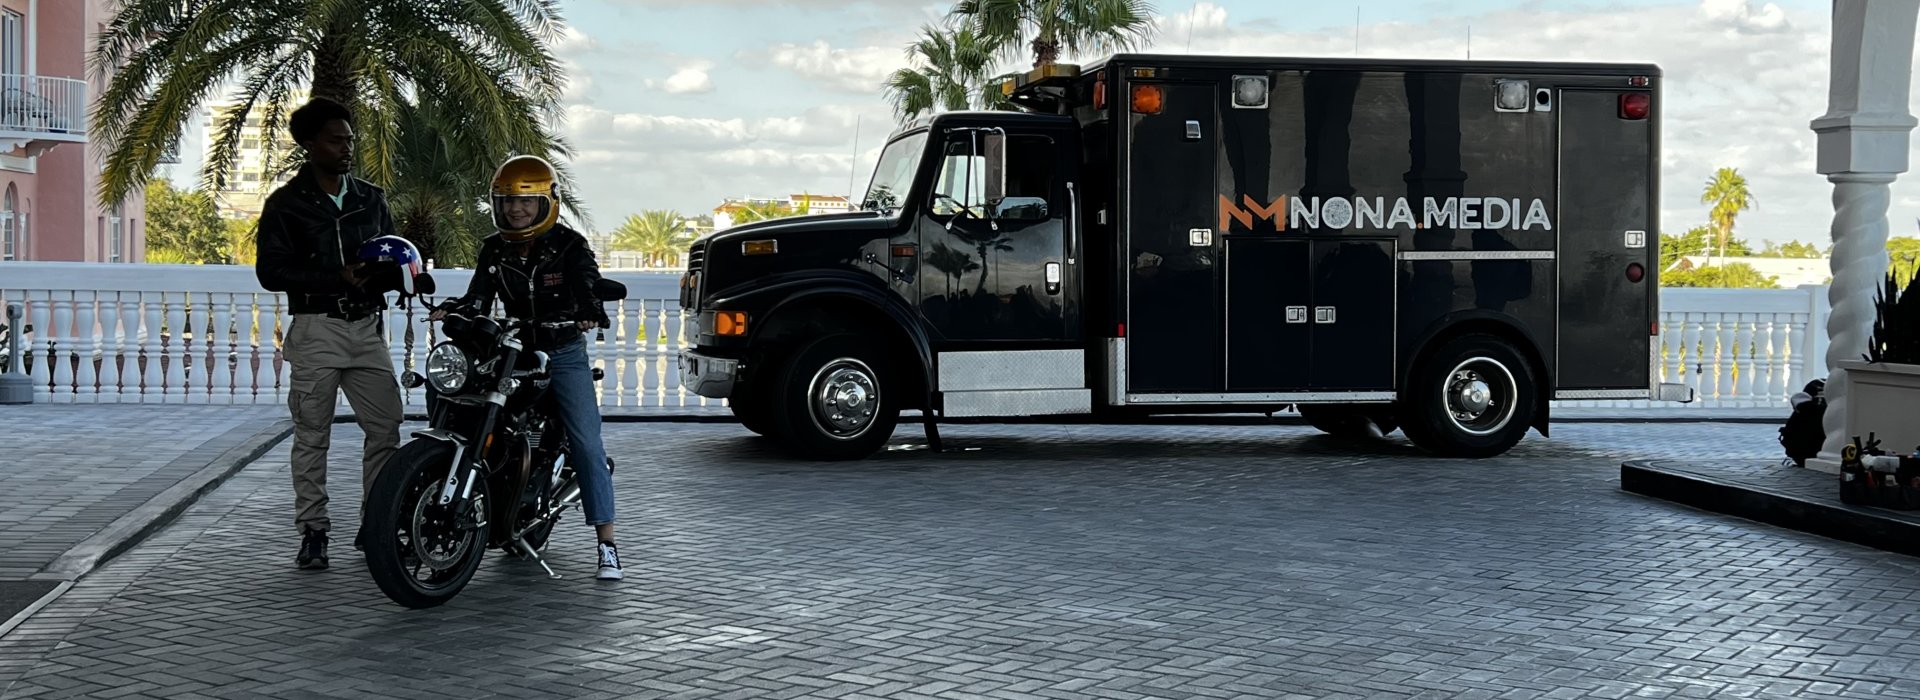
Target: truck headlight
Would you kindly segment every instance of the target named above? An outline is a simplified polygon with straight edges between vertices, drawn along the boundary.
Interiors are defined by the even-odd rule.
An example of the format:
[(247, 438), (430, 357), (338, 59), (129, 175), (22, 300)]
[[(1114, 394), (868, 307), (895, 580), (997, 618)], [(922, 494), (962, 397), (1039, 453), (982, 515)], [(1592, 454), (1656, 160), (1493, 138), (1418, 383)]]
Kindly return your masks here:
[(425, 365), (427, 381), (434, 391), (443, 394), (454, 394), (465, 388), (469, 381), (472, 365), (464, 352), (458, 347), (450, 343), (442, 343), (429, 350)]

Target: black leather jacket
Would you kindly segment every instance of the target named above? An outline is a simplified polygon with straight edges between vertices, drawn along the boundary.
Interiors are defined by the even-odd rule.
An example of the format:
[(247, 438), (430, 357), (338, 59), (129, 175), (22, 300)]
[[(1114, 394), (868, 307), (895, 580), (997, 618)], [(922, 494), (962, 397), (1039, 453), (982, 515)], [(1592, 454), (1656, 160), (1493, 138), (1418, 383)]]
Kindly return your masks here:
[[(592, 292), (592, 287), (601, 277), (595, 256), (584, 236), (565, 226), (557, 224), (535, 241), (528, 257), (521, 258), (520, 246), (506, 242), (497, 233), (485, 239), (478, 254), (475, 271), (467, 291), (460, 301), (490, 313), (496, 296), (509, 316), (546, 322), (567, 321), (591, 321), (603, 327), (611, 326), (603, 304)], [(563, 347), (581, 338), (584, 333), (576, 325), (562, 329), (541, 329), (534, 340), (539, 349), (549, 350)]]
[(292, 313), (334, 313), (346, 310), (357, 314), (387, 306), (375, 283), (359, 289), (342, 280), (340, 273), (365, 240), (395, 232), (383, 190), (363, 180), (348, 176), (343, 202), (339, 208), (320, 187), (311, 166), (305, 166), (286, 184), (273, 191), (264, 203), (257, 235), (256, 277), (266, 290), (287, 293)]

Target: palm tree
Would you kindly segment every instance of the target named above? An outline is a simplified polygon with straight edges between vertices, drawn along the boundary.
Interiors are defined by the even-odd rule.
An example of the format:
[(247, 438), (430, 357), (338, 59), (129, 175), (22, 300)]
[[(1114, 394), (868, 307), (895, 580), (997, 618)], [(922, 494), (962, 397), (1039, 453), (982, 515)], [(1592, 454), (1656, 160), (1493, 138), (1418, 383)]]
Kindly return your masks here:
[(630, 215), (614, 233), (612, 248), (616, 250), (628, 250), (642, 253), (647, 265), (659, 264), (663, 265), (685, 250), (690, 241), (685, 229), (685, 218), (675, 211), (667, 210), (648, 210), (635, 215)]
[(918, 40), (909, 45), (906, 53), (910, 66), (895, 71), (886, 82), (885, 90), (898, 121), (907, 122), (927, 113), (973, 109), (998, 109), (1006, 104), (1005, 98), (988, 76), (1000, 47), (985, 40), (970, 26), (947, 29), (925, 24)]
[(108, 150), (100, 196), (104, 202), (117, 201), (144, 183), (191, 113), (232, 75), (238, 77), (237, 108), (221, 114), (201, 177), (210, 190), (218, 190), (235, 158), (247, 116), (263, 109), (262, 125), (270, 135), (282, 132), (296, 89), (310, 84), (312, 96), (334, 99), (353, 109), (357, 129), (356, 166), (362, 176), (384, 187), (398, 180), (396, 152), (404, 106), (411, 104), (459, 104), (471, 137), (505, 150), (556, 157), (565, 147), (546, 130), (565, 82), (561, 67), (548, 48), (562, 26), (557, 0), (468, 1), (384, 0), (375, 3), (334, 0), (126, 0), (90, 52), (92, 71), (113, 76), (91, 114), (96, 135)]
[(1076, 55), (1087, 49), (1099, 51), (1132, 49), (1143, 44), (1152, 35), (1154, 7), (1145, 0), (960, 0), (953, 10), (954, 16), (970, 24), (978, 35), (1012, 57), (1020, 56), (1023, 46), (1031, 49), (1035, 68), (1054, 65), (1063, 54)]
[(1717, 170), (1713, 177), (1708, 180), (1700, 199), (1703, 204), (1711, 204), (1710, 218), (1714, 228), (1723, 265), (1726, 255), (1727, 243), (1730, 239), (1736, 220), (1740, 213), (1753, 207), (1755, 203), (1746, 179), (1733, 168), (1722, 168)]
[(731, 211), (731, 223), (736, 226), (759, 221), (805, 215), (810, 212), (810, 204), (804, 200), (798, 208), (775, 202), (742, 202), (734, 205)]

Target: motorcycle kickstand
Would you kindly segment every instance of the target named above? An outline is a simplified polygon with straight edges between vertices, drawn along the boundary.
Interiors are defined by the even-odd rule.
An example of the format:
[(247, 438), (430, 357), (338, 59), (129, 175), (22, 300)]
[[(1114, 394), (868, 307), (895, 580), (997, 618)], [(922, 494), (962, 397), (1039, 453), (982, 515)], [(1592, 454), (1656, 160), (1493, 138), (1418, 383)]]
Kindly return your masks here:
[(563, 576), (555, 572), (545, 561), (542, 555), (531, 547), (524, 539), (524, 537), (516, 537), (515, 540), (521, 550), (523, 558), (530, 558), (540, 565), (547, 573), (550, 580), (558, 580), (563, 578)]

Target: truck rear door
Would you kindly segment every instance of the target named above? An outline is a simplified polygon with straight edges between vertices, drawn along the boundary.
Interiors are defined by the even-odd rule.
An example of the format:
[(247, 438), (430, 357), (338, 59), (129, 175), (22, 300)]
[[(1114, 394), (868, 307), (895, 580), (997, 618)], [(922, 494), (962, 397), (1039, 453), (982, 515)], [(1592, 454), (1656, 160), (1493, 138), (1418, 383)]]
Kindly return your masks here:
[[(1558, 388), (1564, 398), (1605, 398), (1591, 393), (1597, 390), (1646, 390), (1650, 383), (1650, 338), (1657, 291), (1652, 280), (1657, 260), (1658, 230), (1655, 212), (1654, 118), (1626, 107), (1621, 96), (1632, 93), (1651, 96), (1646, 88), (1627, 90), (1566, 89), (1560, 92), (1557, 109), (1560, 118), (1558, 269)], [(1637, 280), (1629, 268), (1639, 265)]]

